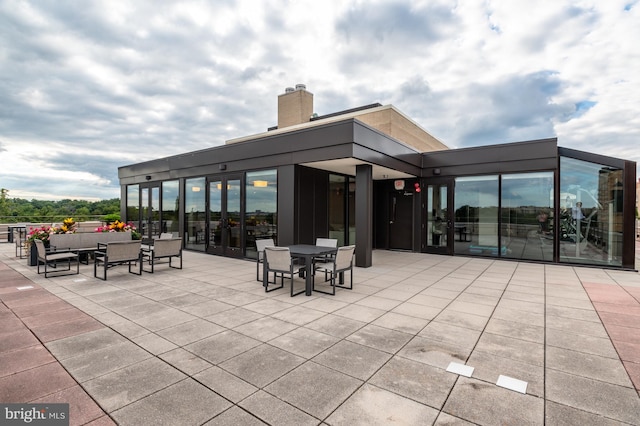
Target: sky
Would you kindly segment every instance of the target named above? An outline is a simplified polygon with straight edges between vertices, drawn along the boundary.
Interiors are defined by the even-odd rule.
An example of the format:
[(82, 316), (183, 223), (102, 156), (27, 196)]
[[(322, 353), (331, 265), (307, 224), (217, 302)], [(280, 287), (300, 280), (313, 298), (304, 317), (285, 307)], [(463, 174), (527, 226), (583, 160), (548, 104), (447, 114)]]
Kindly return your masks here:
[(2, 0), (0, 4), (0, 187), (9, 189), (8, 198), (56, 200), (63, 199), (101, 200), (120, 197), (117, 167), (224, 144), (229, 139), (258, 134), (277, 124), (277, 97), (287, 88), (303, 83), (314, 96), (314, 110), (319, 116), (372, 103), (392, 104), (449, 147), (458, 148), (557, 137), (559, 146), (640, 162), (640, 0), (575, 1), (561, 0), (436, 0), (418, 1), (380, 0), (355, 1), (339, 0), (95, 1), (30, 1)]

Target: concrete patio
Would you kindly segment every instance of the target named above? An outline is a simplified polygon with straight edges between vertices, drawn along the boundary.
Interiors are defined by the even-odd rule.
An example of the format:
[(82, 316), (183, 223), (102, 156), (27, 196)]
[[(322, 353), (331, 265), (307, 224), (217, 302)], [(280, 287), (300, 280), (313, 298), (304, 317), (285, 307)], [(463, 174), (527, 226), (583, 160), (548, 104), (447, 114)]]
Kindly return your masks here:
[[(633, 272), (375, 250), (373, 268), (355, 268), (354, 291), (338, 290), (336, 296), (288, 297), (289, 287), (266, 294), (255, 278), (255, 263), (186, 251), (183, 271), (160, 265), (154, 274), (131, 275), (124, 266), (110, 270), (106, 283), (93, 277), (93, 264), (81, 265), (80, 274), (46, 279), (15, 256), (13, 244), (0, 245), (0, 402), (69, 402), (71, 424), (174, 425), (289, 425), (420, 424), (599, 425), (640, 424), (640, 274)], [(500, 375), (526, 382), (525, 393), (496, 385)], [(452, 363), (474, 367), (470, 378), (447, 370)]]

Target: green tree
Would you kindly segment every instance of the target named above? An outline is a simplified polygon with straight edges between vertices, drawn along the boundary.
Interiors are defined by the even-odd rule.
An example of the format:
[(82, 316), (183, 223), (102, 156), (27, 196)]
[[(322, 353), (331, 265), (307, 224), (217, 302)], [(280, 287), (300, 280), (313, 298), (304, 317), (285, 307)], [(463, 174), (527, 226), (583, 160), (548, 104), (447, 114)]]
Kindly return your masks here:
[(77, 220), (81, 221), (99, 218), (108, 214), (120, 214), (120, 199), (102, 200), (94, 202), (83, 200), (73, 200), (67, 199), (58, 201), (42, 200), (28, 200), (16, 198), (9, 198), (7, 195), (9, 191), (3, 188), (0, 194), (0, 222), (57, 222), (67, 217), (72, 217)]
[(0, 188), (0, 216), (8, 216), (8, 211), (7, 198), (8, 190), (4, 188)]

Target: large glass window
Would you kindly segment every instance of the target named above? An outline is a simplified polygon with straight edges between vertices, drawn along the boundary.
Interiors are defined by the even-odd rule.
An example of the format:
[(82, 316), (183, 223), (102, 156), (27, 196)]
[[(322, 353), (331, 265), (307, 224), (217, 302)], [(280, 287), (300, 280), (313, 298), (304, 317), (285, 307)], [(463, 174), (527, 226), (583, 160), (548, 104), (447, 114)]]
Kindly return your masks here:
[[(448, 206), (447, 184), (437, 185), (427, 185), (427, 244), (431, 247), (447, 247), (448, 243), (447, 225), (447, 221), (449, 217)], [(461, 220), (460, 224), (457, 224), (460, 241), (464, 241), (462, 238), (464, 234), (466, 240), (466, 228), (461, 224), (468, 223)]]
[(179, 183), (178, 179), (173, 181), (166, 181), (162, 183), (162, 224), (161, 233), (172, 233), (175, 237), (179, 236), (179, 225), (178, 221), (179, 215)]
[(185, 247), (191, 249), (205, 251), (205, 231), (206, 209), (206, 204), (205, 177), (187, 179), (185, 183)]
[(139, 185), (128, 185), (127, 187), (126, 216), (125, 220), (132, 222), (137, 229), (140, 229), (140, 202)]
[(355, 178), (349, 176), (329, 174), (329, 193), (328, 200), (329, 222), (329, 238), (337, 239), (339, 246), (344, 246), (350, 244), (355, 244)]
[(329, 238), (337, 239), (339, 247), (345, 245), (346, 226), (347, 212), (345, 208), (345, 202), (347, 198), (345, 194), (347, 190), (347, 177), (342, 175), (329, 174), (329, 195), (328, 199), (329, 215)]
[(456, 236), (453, 250), (457, 254), (479, 254), (497, 257), (500, 251), (503, 255), (506, 251), (506, 247), (502, 244), (498, 245), (498, 222), (499, 188), (498, 176), (456, 177), (454, 195), (455, 226)]
[(560, 261), (603, 265), (622, 266), (623, 199), (623, 173), (621, 169), (566, 157), (560, 157), (560, 188), (559, 253)]
[(252, 258), (256, 258), (256, 248), (255, 239), (273, 238), (277, 245), (277, 170), (266, 170), (261, 171), (247, 172), (245, 181), (246, 183), (245, 192), (246, 196), (245, 211), (246, 256)]
[(554, 234), (553, 230), (554, 208), (554, 199), (553, 195), (554, 181), (553, 172), (540, 172), (502, 175), (501, 196), (501, 234), (503, 243), (506, 249), (502, 256), (519, 259), (553, 261)]

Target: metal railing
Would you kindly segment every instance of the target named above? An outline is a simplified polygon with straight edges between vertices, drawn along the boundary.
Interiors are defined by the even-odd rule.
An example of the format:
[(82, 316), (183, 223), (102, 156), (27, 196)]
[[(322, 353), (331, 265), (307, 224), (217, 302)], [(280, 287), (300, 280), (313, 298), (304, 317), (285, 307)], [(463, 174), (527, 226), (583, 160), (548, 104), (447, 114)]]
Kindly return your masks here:
[(77, 222), (94, 221), (103, 221), (106, 215), (57, 215), (53, 216), (47, 215), (14, 215), (10, 216), (0, 216), (0, 229), (8, 225), (18, 223), (34, 223), (38, 224), (43, 223), (60, 223), (65, 219), (71, 217)]
[[(35, 216), (19, 215), (21, 216), (0, 216), (0, 242), (11, 242), (12, 239), (9, 235), (9, 229), (12, 225), (21, 224), (27, 224), (27, 232), (29, 232), (29, 227), (35, 227), (59, 225), (70, 216), (41, 216), (43, 215)], [(79, 215), (72, 217), (80, 227), (82, 222), (104, 222), (105, 215)]]

